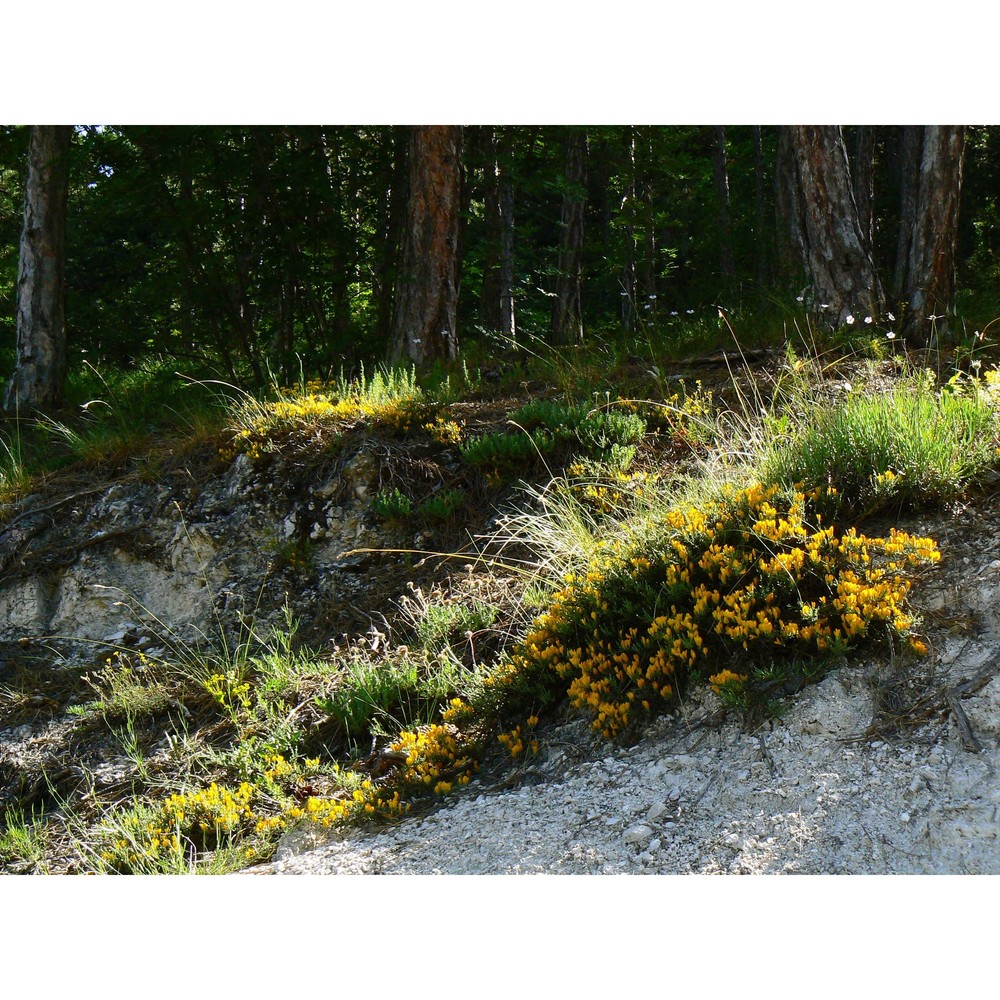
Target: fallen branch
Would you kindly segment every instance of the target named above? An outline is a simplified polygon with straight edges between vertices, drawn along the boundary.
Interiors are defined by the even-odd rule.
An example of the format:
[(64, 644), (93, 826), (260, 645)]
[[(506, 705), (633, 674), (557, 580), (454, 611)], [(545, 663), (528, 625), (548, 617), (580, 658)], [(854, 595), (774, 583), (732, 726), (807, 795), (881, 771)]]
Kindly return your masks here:
[(983, 748), (974, 735), (959, 701), (985, 687), (996, 675), (1000, 666), (1000, 657), (994, 657), (984, 665), (976, 675), (949, 688), (943, 686), (926, 694), (908, 706), (902, 707), (887, 718), (876, 718), (863, 732), (840, 739), (841, 743), (854, 743), (883, 738), (906, 726), (912, 726), (950, 711), (956, 717), (963, 748), (971, 752), (981, 752)]
[(975, 736), (968, 719), (961, 705), (959, 696), (952, 689), (945, 693), (948, 705), (956, 721), (962, 746), (967, 752), (979, 753), (984, 749)]

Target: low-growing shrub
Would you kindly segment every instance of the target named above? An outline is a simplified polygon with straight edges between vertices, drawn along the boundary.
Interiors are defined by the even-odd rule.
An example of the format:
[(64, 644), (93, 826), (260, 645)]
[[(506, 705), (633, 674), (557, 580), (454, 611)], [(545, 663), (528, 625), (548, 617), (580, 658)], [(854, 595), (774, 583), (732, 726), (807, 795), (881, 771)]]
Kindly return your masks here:
[(461, 444), (460, 449), (463, 458), (466, 463), (496, 471), (510, 470), (534, 465), (540, 454), (552, 451), (555, 446), (555, 438), (546, 430), (537, 430), (529, 434), (520, 431), (497, 433), (489, 433), (471, 438)]
[(461, 507), (465, 500), (465, 494), (460, 490), (445, 490), (433, 495), (418, 505), (417, 512), (419, 516), (429, 521), (445, 521), (451, 518)]

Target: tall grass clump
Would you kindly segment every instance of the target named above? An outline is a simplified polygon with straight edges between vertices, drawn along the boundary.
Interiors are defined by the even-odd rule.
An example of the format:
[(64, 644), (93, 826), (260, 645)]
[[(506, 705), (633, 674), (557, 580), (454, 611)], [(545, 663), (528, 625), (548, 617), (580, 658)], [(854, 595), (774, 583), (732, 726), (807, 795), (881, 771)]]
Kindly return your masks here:
[(885, 392), (853, 393), (838, 407), (820, 409), (796, 432), (771, 447), (761, 464), (763, 481), (788, 486), (799, 482), (807, 488), (826, 487), (834, 508), (860, 517), (893, 506), (924, 506), (960, 498), (996, 462), (998, 426), (997, 409), (978, 388), (954, 381), (940, 391), (926, 378), (912, 378)]

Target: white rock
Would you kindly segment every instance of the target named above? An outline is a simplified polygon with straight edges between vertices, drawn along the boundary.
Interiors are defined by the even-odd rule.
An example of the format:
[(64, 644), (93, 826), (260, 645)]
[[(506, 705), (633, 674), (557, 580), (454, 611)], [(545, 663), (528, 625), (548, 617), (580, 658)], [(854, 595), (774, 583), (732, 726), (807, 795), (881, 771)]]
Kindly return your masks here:
[(663, 801), (652, 804), (646, 814), (646, 818), (647, 822), (654, 824), (669, 813), (669, 807)]

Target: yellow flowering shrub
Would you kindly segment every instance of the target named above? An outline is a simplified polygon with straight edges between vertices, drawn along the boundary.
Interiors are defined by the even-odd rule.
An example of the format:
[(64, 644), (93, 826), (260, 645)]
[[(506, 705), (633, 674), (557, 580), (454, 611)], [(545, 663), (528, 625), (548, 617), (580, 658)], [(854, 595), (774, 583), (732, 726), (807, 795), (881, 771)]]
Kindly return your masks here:
[(461, 427), (455, 420), (448, 420), (439, 413), (432, 422), (424, 424), (424, 428), (436, 443), (446, 446), (455, 446), (460, 444), (462, 439), (462, 432)]
[(394, 435), (405, 435), (415, 428), (427, 425), (434, 415), (435, 407), (425, 402), (414, 372), (379, 370), (369, 378), (362, 372), (360, 378), (348, 381), (343, 378), (331, 384), (314, 380), (297, 389), (283, 391), (281, 398), (266, 402), (249, 401), (238, 414), (229, 447), (223, 450), (227, 457), (242, 452), (254, 460), (275, 449), (275, 442), (290, 437), (314, 438), (318, 432), (328, 428), (336, 433), (361, 423), (376, 425)]
[[(507, 749), (512, 758), (517, 758), (527, 750), (536, 755), (540, 747), (537, 739), (528, 738), (521, 725), (517, 725), (512, 731), (500, 733), (496, 739)], [(529, 730), (535, 727), (539, 720), (537, 716), (533, 715), (524, 722), (524, 728)]]
[(119, 817), (101, 854), (102, 861), (112, 870), (122, 872), (135, 871), (159, 862), (184, 860), (189, 851), (210, 849), (253, 831), (258, 819), (253, 807), (259, 791), (246, 781), (233, 789), (213, 782), (205, 789), (171, 794), (152, 810), (132, 810)]
[[(778, 660), (834, 655), (875, 634), (877, 626), (907, 637), (916, 623), (907, 606), (910, 569), (939, 559), (934, 541), (893, 530), (886, 537), (870, 538), (852, 529), (839, 530), (808, 514), (819, 493), (784, 492), (757, 484), (745, 489), (724, 488), (718, 499), (701, 505), (687, 504), (666, 512), (659, 543), (639, 551), (617, 540), (607, 541), (585, 575), (571, 576), (506, 664), (494, 673), (493, 684), (506, 685), (544, 670), (568, 683), (570, 701), (593, 716), (593, 726), (609, 738), (672, 703), (691, 677), (710, 676), (717, 685), (744, 675), (748, 685)], [(718, 670), (718, 665), (740, 662), (741, 674)]]

